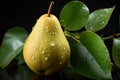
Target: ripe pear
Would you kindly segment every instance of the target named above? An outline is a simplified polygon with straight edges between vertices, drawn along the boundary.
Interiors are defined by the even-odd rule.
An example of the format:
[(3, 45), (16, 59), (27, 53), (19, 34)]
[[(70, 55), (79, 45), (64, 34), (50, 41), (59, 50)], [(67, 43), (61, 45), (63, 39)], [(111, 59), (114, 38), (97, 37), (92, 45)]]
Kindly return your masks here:
[(68, 42), (64, 34), (58, 19), (57, 18), (57, 17), (52, 14), (44, 14), (38, 19), (32, 31), (26, 40), (24, 45), (23, 52), (24, 59), (29, 68), (34, 72), (40, 75), (50, 75), (56, 73), (64, 68), (67, 64), (69, 60), (70, 56), (70, 47)]

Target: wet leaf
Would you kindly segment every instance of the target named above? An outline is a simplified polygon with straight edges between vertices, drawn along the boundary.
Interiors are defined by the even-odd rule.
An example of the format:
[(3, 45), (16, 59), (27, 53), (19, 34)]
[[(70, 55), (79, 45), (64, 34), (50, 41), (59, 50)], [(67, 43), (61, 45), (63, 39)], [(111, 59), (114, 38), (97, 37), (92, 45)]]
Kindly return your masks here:
[(120, 69), (120, 38), (117, 38), (113, 40), (113, 44), (112, 55), (114, 61), (118, 68), (119, 67)]
[(62, 26), (66, 29), (70, 31), (75, 31), (81, 29), (85, 24), (88, 18), (89, 14), (89, 10), (87, 6), (83, 3), (79, 1), (72, 1), (68, 3), (63, 7), (62, 11), (61, 9), (60, 18), (60, 22)]
[(110, 8), (107, 8), (96, 10), (90, 14), (87, 22), (85, 26), (86, 29), (94, 32), (98, 31), (104, 28), (107, 24), (109, 20), (114, 9), (114, 7)]
[(6, 32), (6, 33), (3, 39), (2, 44), (0, 48), (0, 67), (3, 68), (4, 68), (17, 56), (22, 50), (24, 42), (27, 36), (27, 33), (23, 28), (19, 27), (15, 27), (13, 28), (12, 28)]
[(6, 40), (3, 42), (1, 47), (0, 48), (0, 66), (1, 68), (5, 68), (17, 55), (21, 52), (23, 45), (24, 44), (20, 41), (13, 39), (10, 39)]
[(86, 31), (88, 32), (82, 32), (80, 35), (80, 40), (81, 42), (74, 44), (74, 45), (71, 50), (71, 63), (75, 70), (79, 72), (81, 75), (94, 79), (111, 79), (111, 63), (108, 51), (105, 45), (100, 37), (96, 34), (92, 32)]
[(10, 29), (5, 33), (5, 37), (4, 35), (3, 41), (8, 40), (6, 39), (11, 39), (11, 38), (16, 40), (20, 40), (20, 41), (24, 42), (26, 38), (28, 35), (27, 31), (23, 28), (21, 27), (15, 27)]

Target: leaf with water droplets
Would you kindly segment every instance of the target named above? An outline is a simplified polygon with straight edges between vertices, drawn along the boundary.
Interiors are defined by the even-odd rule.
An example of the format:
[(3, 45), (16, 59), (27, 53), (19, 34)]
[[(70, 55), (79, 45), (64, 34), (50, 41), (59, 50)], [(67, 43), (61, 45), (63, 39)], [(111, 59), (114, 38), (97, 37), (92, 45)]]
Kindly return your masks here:
[(120, 38), (116, 38), (118, 39), (114, 39), (113, 42), (113, 43), (112, 56), (114, 61), (116, 65), (120, 68)]
[(96, 34), (94, 32), (88, 31), (84, 31), (86, 32), (82, 32), (79, 36), (80, 36), (80, 41), (82, 41), (73, 45), (75, 46), (72, 46), (71, 51), (71, 63), (75, 70), (79, 72), (81, 75), (94, 79), (100, 79), (102, 80), (111, 79), (111, 63), (108, 50), (107, 49), (107, 48), (100, 37)]
[(108, 22), (115, 7), (111, 7), (113, 8), (106, 8), (93, 11), (89, 16), (88, 20), (85, 26), (86, 29), (94, 32), (98, 31), (102, 29), (106, 26)]
[(88, 8), (83, 2), (79, 1), (72, 1), (70, 2), (64, 6), (62, 10), (61, 9), (60, 18), (60, 22), (63, 27), (70, 31), (74, 31), (79, 30), (84, 27), (85, 24), (89, 16), (89, 9)]
[(24, 28), (20, 27), (15, 27), (10, 29), (5, 33), (5, 37), (4, 35), (3, 41), (4, 41), (8, 39), (12, 39), (10, 38), (14, 39), (19, 40), (23, 42), (24, 42), (27, 36), (28, 36), (27, 32)]

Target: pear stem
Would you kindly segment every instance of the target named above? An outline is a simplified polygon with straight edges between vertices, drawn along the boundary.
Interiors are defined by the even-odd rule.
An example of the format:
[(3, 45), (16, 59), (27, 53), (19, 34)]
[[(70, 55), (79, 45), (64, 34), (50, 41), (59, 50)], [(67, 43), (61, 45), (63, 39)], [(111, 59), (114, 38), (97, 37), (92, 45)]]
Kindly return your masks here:
[(54, 3), (53, 0), (50, 4), (49, 8), (48, 9), (48, 17), (50, 17), (50, 14)]

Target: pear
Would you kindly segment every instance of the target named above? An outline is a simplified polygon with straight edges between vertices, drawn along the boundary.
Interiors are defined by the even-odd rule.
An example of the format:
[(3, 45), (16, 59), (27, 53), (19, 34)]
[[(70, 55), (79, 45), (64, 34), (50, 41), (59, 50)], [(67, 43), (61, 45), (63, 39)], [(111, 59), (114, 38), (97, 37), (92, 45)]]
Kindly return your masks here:
[(26, 63), (30, 69), (34, 72), (39, 75), (51, 75), (56, 73), (63, 69), (68, 63), (69, 62), (70, 54), (70, 47), (68, 42), (64, 34), (59, 21), (55, 15), (51, 14), (50, 15), (51, 7), (53, 4), (53, 2), (51, 2), (51, 4), (49, 8), (48, 13), (41, 16), (37, 21), (31, 32), (25, 42), (23, 49), (23, 56)]

